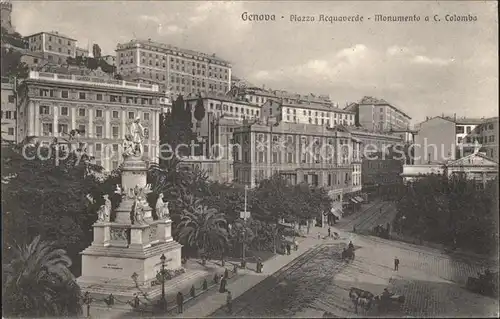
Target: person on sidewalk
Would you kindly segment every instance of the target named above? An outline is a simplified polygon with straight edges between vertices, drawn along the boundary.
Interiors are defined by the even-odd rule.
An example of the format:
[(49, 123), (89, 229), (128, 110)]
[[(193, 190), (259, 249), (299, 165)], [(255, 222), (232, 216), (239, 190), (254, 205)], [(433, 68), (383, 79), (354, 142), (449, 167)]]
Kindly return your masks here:
[(230, 291), (227, 291), (227, 295), (226, 300), (228, 313), (232, 313), (232, 295)]
[(220, 287), (219, 292), (222, 293), (226, 292), (226, 287), (227, 281), (226, 277), (222, 276), (221, 280), (220, 281)]
[(348, 249), (352, 251), (354, 250), (354, 246), (351, 240), (348, 245)]
[(257, 262), (257, 273), (261, 273), (262, 271), (262, 264), (261, 259), (262, 258), (258, 257)]
[(328, 231), (328, 237), (331, 237), (331, 229), (329, 226)]
[(399, 265), (400, 262), (398, 258), (396, 257), (394, 260), (394, 271), (398, 271)]
[(228, 279), (229, 275), (229, 272), (227, 268), (226, 268), (224, 272), (224, 278)]
[(182, 313), (183, 313), (183, 309), (184, 297), (182, 293), (183, 292), (178, 292), (176, 300), (177, 302), (177, 309), (179, 314)]
[(321, 239), (321, 235), (319, 231), (317, 236), (318, 240)]
[(286, 245), (287, 255), (290, 255), (291, 251), (291, 246), (288, 242)]

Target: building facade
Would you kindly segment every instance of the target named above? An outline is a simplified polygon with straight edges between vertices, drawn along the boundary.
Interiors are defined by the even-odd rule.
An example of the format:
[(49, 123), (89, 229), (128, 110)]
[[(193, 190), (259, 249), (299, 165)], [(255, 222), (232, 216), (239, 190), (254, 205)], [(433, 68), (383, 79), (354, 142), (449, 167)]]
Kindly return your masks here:
[(261, 180), (269, 178), (277, 173), (293, 184), (304, 182), (314, 186), (325, 187), (334, 201), (342, 203), (344, 194), (351, 193), (361, 190), (361, 180), (360, 175), (361, 169), (360, 142), (352, 137), (350, 133), (342, 128), (326, 129), (313, 125), (289, 123), (282, 123), (277, 126), (267, 126), (259, 124), (244, 125), (234, 131), (233, 140), (235, 145), (233, 149), (234, 165), (234, 178), (235, 182), (253, 187), (258, 184)]
[(456, 176), (462, 176), (469, 180), (473, 180), (477, 182), (477, 188), (484, 188), (488, 182), (498, 177), (498, 163), (485, 155), (485, 153), (477, 152), (455, 160), (450, 160), (443, 164), (413, 165), (405, 165), (401, 175), (405, 184), (407, 184), (429, 175), (440, 175), (449, 178)]
[(88, 58), (89, 56), (89, 50), (84, 48), (76, 47), (75, 54), (76, 58), (77, 57), (81, 56), (79, 57)]
[(498, 163), (499, 159), (499, 152), (498, 148), (499, 138), (499, 120), (497, 116), (492, 118), (484, 119), (482, 124), (478, 128), (477, 130), (479, 134), (479, 142), (481, 145), (481, 151), (485, 153), (485, 155), (493, 159)]
[(162, 108), (159, 101), (162, 96), (157, 86), (96, 77), (56, 74), (31, 71), (28, 78), (23, 82), (23, 92), (19, 92), (19, 115), (17, 131), (20, 140), (29, 137), (36, 137), (43, 144), (52, 143), (55, 137), (63, 145), (71, 130), (78, 130), (82, 132), (79, 137), (80, 142), (85, 143), (88, 152), (96, 158), (96, 164), (103, 166), (107, 170), (115, 169), (121, 161), (122, 147), (123, 140), (128, 132), (128, 125), (138, 117), (146, 131), (146, 138), (144, 150), (145, 155), (152, 161), (158, 162), (159, 133), (159, 118)]
[(418, 165), (443, 164), (449, 160), (453, 160), (457, 158), (457, 144), (459, 140), (457, 135), (457, 130), (455, 122), (451, 119), (442, 117), (435, 117), (430, 119), (429, 119), (419, 125), (419, 129), (415, 137), (415, 142), (413, 146), (414, 154), (414, 164)]
[(49, 63), (64, 64), (68, 57), (75, 58), (77, 49), (76, 46), (77, 41), (76, 40), (61, 34), (56, 31), (49, 32), (41, 32), (27, 36), (26, 39), (28, 43), (28, 51), (40, 53), (43, 55), (43, 59), (48, 61)]
[(404, 144), (403, 139), (397, 134), (386, 133), (378, 132), (373, 132), (369, 130), (358, 127), (354, 127), (348, 128), (354, 138), (355, 137), (361, 141), (361, 156), (366, 157), (371, 154), (380, 153), (387, 153), (391, 149), (397, 147), (401, 148)]
[(16, 97), (14, 82), (14, 79), (1, 77), (1, 112), (0, 110), (1, 117), (1, 134), (2, 142), (16, 142), (16, 130), (15, 132), (17, 118)]
[(498, 160), (498, 117), (486, 119), (462, 118), (442, 116), (430, 118), (419, 124), (419, 129), (415, 138), (415, 145), (416, 157), (420, 158), (415, 164), (433, 163), (431, 162), (441, 163), (470, 155), (478, 151), (478, 149), (489, 157)]
[(385, 100), (366, 96), (358, 102), (349, 104), (345, 109), (355, 113), (356, 123), (357, 126), (361, 126), (369, 130), (374, 131), (406, 130), (410, 128), (410, 123), (411, 117), (401, 110)]
[(231, 88), (231, 67), (230, 63), (215, 56), (199, 52), (179, 48), (169, 45), (151, 41), (133, 40), (127, 43), (117, 45), (116, 54), (118, 72), (126, 78), (141, 82), (158, 84), (166, 90), (173, 92), (175, 96), (179, 94), (186, 95), (190, 93), (207, 92), (226, 94)]

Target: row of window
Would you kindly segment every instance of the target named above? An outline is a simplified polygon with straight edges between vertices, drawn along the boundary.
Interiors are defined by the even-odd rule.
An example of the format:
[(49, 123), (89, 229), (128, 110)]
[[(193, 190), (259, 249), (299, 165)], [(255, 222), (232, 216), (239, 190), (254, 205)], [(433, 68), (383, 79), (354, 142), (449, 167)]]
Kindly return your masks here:
[(214, 103), (209, 103), (209, 109), (210, 111), (217, 110), (222, 110), (223, 112), (238, 113), (258, 116), (259, 114), (259, 110), (257, 110), (241, 107), (233, 106), (225, 104), (216, 104), (214, 107)]
[(474, 143), (474, 142), (476, 139), (479, 144), (486, 143), (490, 143), (495, 142), (495, 135), (492, 135), (488, 136), (478, 136), (474, 138), (469, 136), (467, 136), (464, 140), (464, 138), (460, 137), (457, 138), (457, 141), (459, 144), (464, 142), (465, 139), (465, 144), (466, 143)]
[[(53, 123), (42, 123), (42, 136), (52, 136), (54, 132), (53, 130), (54, 128)], [(65, 135), (69, 133), (69, 125), (67, 124), (59, 123), (57, 126), (57, 130), (59, 134)], [(103, 138), (104, 134), (104, 127), (100, 125), (95, 125), (93, 135), (97, 138)], [(119, 139), (121, 134), (120, 133), (120, 128), (117, 126), (111, 126), (111, 131), (112, 129), (111, 136), (112, 139)], [(78, 130), (83, 133), (79, 134), (83, 137), (88, 136), (87, 125), (83, 124), (78, 125)], [(149, 131), (146, 127), (144, 130), (146, 140), (149, 136)]]
[[(47, 115), (51, 114), (51, 107), (46, 105), (39, 105), (39, 115)], [(60, 109), (59, 115), (64, 116), (69, 116), (69, 107), (63, 106)], [(87, 117), (87, 109), (83, 108), (78, 108), (77, 116), (82, 117)], [(96, 118), (102, 118), (104, 111), (97, 108), (94, 113)], [(142, 112), (142, 118), (145, 122), (150, 120), (150, 112)], [(128, 120), (135, 120), (135, 112), (129, 110), (128, 115)], [(119, 119), (119, 111), (113, 110), (111, 113), (112, 118)]]
[[(149, 105), (153, 105), (153, 98), (142, 98), (126, 96), (124, 97), (117, 95), (105, 95), (100, 93), (94, 94), (86, 92), (78, 92), (78, 99), (83, 100), (92, 100), (93, 97), (97, 101), (101, 101), (115, 103), (120, 103), (124, 102), (128, 104), (136, 104)], [(51, 89), (39, 89), (38, 96), (45, 97), (54, 97), (66, 99), (70, 99), (70, 92), (67, 90), (63, 90), (59, 91)], [(72, 94), (71, 98), (76, 98), (76, 96)]]
[(17, 111), (0, 111), (0, 118), (3, 119), (3, 118), (8, 119), (14, 119), (14, 121), (17, 117)]
[[(193, 59), (182, 59), (171, 57), (170, 60), (171, 63), (177, 63), (175, 64), (190, 66), (203, 69), (207, 69), (207, 65), (204, 63), (202, 63), (191, 61)], [(166, 54), (159, 54), (161, 55), (149, 53), (147, 55), (145, 51), (140, 51), (141, 57), (148, 57), (152, 59), (156, 59), (156, 66), (158, 66), (158, 59), (165, 61)], [(134, 51), (129, 51), (127, 52), (121, 52), (120, 54), (121, 60), (120, 65), (124, 60), (126, 64), (126, 57), (133, 57), (130, 59), (130, 63), (133, 63)], [(221, 72), (228, 73), (228, 68), (213, 67), (210, 65), (208, 65), (208, 69), (217, 72)], [(149, 65), (152, 65), (152, 60), (148, 60)], [(144, 64), (146, 59), (141, 59)], [(163, 63), (163, 67), (165, 67), (165, 63)]]

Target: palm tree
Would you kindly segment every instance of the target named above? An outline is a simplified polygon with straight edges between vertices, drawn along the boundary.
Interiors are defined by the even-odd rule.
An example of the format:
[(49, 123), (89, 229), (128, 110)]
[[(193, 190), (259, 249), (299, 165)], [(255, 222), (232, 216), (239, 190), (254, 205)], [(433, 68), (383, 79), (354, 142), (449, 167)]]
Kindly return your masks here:
[(55, 248), (53, 243), (42, 241), (38, 235), (30, 244), (16, 247), (13, 251), (13, 258), (9, 264), (4, 267), (3, 294), (5, 298), (3, 304), (6, 315), (11, 316), (41, 317), (50, 316), (73, 316), (81, 314), (81, 306), (80, 289), (69, 269), (72, 263), (65, 250)]
[(181, 220), (177, 227), (179, 234), (179, 242), (185, 245), (206, 253), (218, 251), (222, 255), (228, 241), (228, 234), (226, 228), (226, 220), (223, 214), (214, 209), (209, 209), (205, 206), (201, 206), (201, 200), (190, 197), (190, 205), (183, 210)]

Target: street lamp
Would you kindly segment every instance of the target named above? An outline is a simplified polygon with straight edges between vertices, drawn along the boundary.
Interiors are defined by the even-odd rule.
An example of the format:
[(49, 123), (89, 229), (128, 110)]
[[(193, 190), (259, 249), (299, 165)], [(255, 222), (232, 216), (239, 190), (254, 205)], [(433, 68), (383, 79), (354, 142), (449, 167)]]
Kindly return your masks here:
[(160, 258), (161, 262), (161, 281), (162, 289), (161, 302), (164, 309), (166, 308), (165, 289), (165, 264), (166, 258), (164, 254), (162, 254)]
[(245, 242), (247, 233), (246, 230), (246, 222), (249, 217), (250, 219), (251, 214), (247, 209), (247, 197), (248, 185), (245, 185), (244, 196), (244, 211), (240, 213), (240, 218), (243, 219), (244, 223), (243, 237), (242, 248), (242, 256), (241, 267), (244, 268), (246, 267), (245, 254)]

